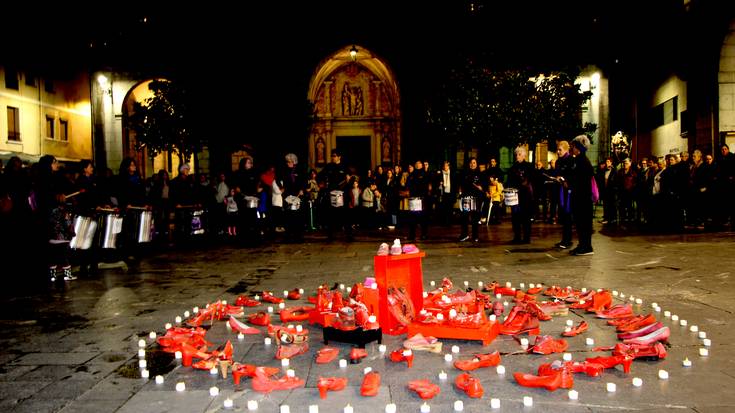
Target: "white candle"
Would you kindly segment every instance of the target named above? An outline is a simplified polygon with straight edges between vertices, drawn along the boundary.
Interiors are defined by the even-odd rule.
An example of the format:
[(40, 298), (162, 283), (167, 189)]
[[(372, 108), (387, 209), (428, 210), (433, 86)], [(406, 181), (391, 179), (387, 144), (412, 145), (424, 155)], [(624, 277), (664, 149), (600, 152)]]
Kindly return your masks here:
[(504, 375), (506, 371), (505, 367), (503, 365), (499, 365), (496, 367), (496, 371), (498, 375)]
[(586, 293), (587, 292), (587, 288), (583, 287), (581, 290), (582, 293)]
[(463, 402), (460, 400), (458, 400), (454, 402), (454, 411), (459, 412), (459, 411), (463, 411), (464, 405), (463, 407)]
[(435, 285), (435, 281), (431, 280), (433, 281), (430, 281), (430, 286), (434, 287)]
[(387, 346), (383, 344), (381, 344), (380, 346), (379, 344), (378, 350), (379, 348), (379, 352), (384, 353), (387, 351)]
[(368, 322), (371, 323), (376, 323), (377, 321), (377, 319), (375, 315), (370, 315), (368, 318)]
[(141, 349), (138, 350), (138, 357), (141, 358), (145, 358), (145, 350), (141, 348)]
[(151, 331), (149, 334), (149, 338), (152, 339), (156, 339), (157, 335), (157, 334), (155, 331)]
[[(344, 413), (353, 413), (354, 409), (353, 408), (350, 404), (348, 404), (344, 407), (343, 412)], [(284, 412), (281, 412), (281, 413), (285, 413)], [(285, 412), (286, 413), (288, 413), (289, 412)]]
[(145, 369), (141, 370), (141, 377), (145, 379), (148, 379), (149, 377), (149, 370)]
[(654, 308), (655, 312), (661, 312), (661, 307), (656, 307)]
[(570, 353), (564, 353), (563, 356), (563, 360), (566, 361), (571, 361), (572, 359), (572, 354)]
[(447, 378), (447, 373), (443, 371), (441, 371), (438, 376), (440, 380), (446, 380)]
[(242, 340), (246, 337), (245, 336), (244, 334), (240, 332), (239, 334), (238, 332), (238, 337), (237, 335), (238, 340)]
[(572, 328), (570, 327), (565, 327), (565, 330), (563, 331), (567, 332), (567, 333), (572, 331)]
[(585, 304), (585, 300), (580, 300), (579, 303), (580, 305)]
[(570, 327), (573, 326), (574, 323), (573, 320), (569, 319), (567, 320), (566, 321), (566, 325)]
[(671, 312), (667, 310), (665, 311), (664, 312), (664, 316), (668, 318), (669, 317), (671, 316)]
[(609, 383), (606, 383), (606, 388), (608, 392), (615, 392), (616, 390), (616, 384), (611, 382), (607, 382)]
[(467, 287), (469, 286), (469, 282), (468, 281), (464, 281), (464, 286)]
[(140, 360), (139, 361), (139, 368), (144, 369), (147, 367), (147, 361), (144, 359)]
[(697, 325), (694, 325), (690, 326), (690, 332), (698, 332), (699, 330)]
[(497, 318), (495, 314), (492, 314), (489, 316), (489, 320), (492, 321), (496, 321)]
[(500, 407), (500, 399), (496, 398), (492, 398), (490, 402), (490, 405), (492, 409), (499, 409)]
[(699, 338), (701, 339), (705, 339), (707, 336), (706, 332), (702, 331), (701, 330), (698, 334)]
[(309, 413), (319, 413), (319, 409), (318, 405), (309, 405)]
[(147, 345), (145, 340), (142, 339), (138, 341), (138, 346), (141, 348), (147, 347), (145, 346)]
[(708, 349), (706, 348), (700, 348), (699, 351), (700, 356), (708, 356)]
[(296, 331), (298, 332), (302, 332), (303, 330), (303, 326), (301, 325), (297, 325), (296, 327)]
[(390, 403), (385, 406), (385, 413), (396, 413), (397, 407), (396, 409), (396, 404), (392, 403)]
[(346, 368), (347, 366), (347, 360), (345, 359), (340, 359), (339, 362), (339, 367), (342, 368)]
[(165, 329), (168, 330), (172, 328), (172, 324), (170, 323), (166, 323), (165, 325)]
[(669, 378), (669, 375), (667, 371), (663, 370), (659, 370), (658, 373), (658, 377), (663, 380), (665, 380)]
[(255, 295), (254, 297), (254, 301), (255, 300), (259, 301), (260, 300), (260, 296), (259, 295)]
[(345, 289), (345, 284), (340, 284), (339, 287), (342, 291), (343, 290)]
[(652, 308), (654, 308), (658, 307), (658, 303), (654, 302), (651, 304)]
[(287, 358), (285, 358), (281, 360), (281, 363), (282, 367), (288, 367), (290, 363), (290, 360)]
[(284, 309), (285, 307), (285, 303), (279, 303), (278, 306), (279, 309)]
[(217, 367), (212, 367), (209, 371), (210, 375), (216, 375), (218, 374), (218, 370)]
[(304, 290), (303, 288), (299, 288), (299, 292), (300, 294), (304, 294)]
[(428, 296), (428, 292), (424, 291), (423, 294), (423, 298), (427, 298)]
[(178, 382), (175, 387), (175, 388), (177, 392), (184, 392), (186, 387), (184, 382)]
[(450, 319), (455, 318), (457, 315), (457, 311), (454, 309), (450, 309), (449, 313), (448, 314)]
[(271, 345), (272, 341), (273, 340), (269, 337), (265, 337), (264, 340), (264, 344), (267, 345)]
[(212, 397), (219, 395), (219, 389), (215, 386), (211, 387), (210, 386), (209, 392), (210, 396), (214, 396)]
[(195, 315), (196, 314), (199, 312), (199, 307), (195, 306), (196, 307), (193, 307), (192, 311)]
[(288, 369), (286, 373), (287, 377), (293, 377), (291, 378), (295, 377), (295, 370), (291, 369)]
[(175, 318), (175, 322), (177, 323), (181, 323), (182, 321), (182, 320), (181, 316), (176, 316)]
[(530, 283), (529, 286), (529, 288), (534, 288), (536, 287), (534, 283)]
[(460, 352), (460, 350), (459, 346), (455, 345), (453, 345), (451, 349), (452, 353), (456, 354)]
[(525, 288), (525, 283), (520, 283), (519, 286), (522, 290), (523, 289)]
[(677, 315), (672, 315), (671, 317), (672, 321), (676, 321), (675, 322), (679, 320), (679, 316)]
[(509, 281), (508, 280), (505, 284), (506, 288), (510, 288), (512, 287), (512, 283)]
[(589, 346), (594, 345), (594, 339), (589, 337), (585, 339), (585, 344)]
[(523, 399), (523, 405), (527, 407), (529, 407), (533, 406), (533, 398), (530, 396), (524, 396)]
[(520, 345), (525, 348), (526, 347), (528, 347), (529, 343), (528, 339), (526, 338), (521, 338), (520, 341)]
[(268, 306), (267, 308), (267, 312), (269, 313), (273, 313), (274, 311), (273, 307), (272, 306)]
[(372, 372), (372, 367), (367, 367), (363, 370), (363, 374), (366, 375), (371, 372)]
[(634, 296), (632, 295), (629, 296), (629, 301), (634, 302), (635, 300)]
[(444, 318), (443, 314), (439, 313), (440, 314), (437, 314), (436, 318), (438, 319), (436, 320), (443, 321), (444, 319)]
[(258, 402), (255, 400), (248, 400), (247, 402), (247, 406), (248, 410), (252, 411), (258, 409)]
[(289, 405), (281, 405), (280, 408), (280, 413), (290, 413), (290, 409)]
[(451, 362), (453, 358), (452, 354), (447, 353), (447, 354), (444, 355), (444, 358), (446, 362)]
[(234, 404), (233, 400), (229, 398), (228, 398), (224, 400), (223, 404), (225, 408), (232, 408)]
[(711, 341), (712, 340), (704, 338), (706, 339), (703, 339), (703, 345), (707, 347), (711, 346)]
[(508, 306), (510, 304), (506, 301), (503, 302), (504, 306)]
[(483, 287), (484, 284), (483, 281), (478, 281), (478, 283), (477, 283), (479, 287)]
[(577, 391), (573, 390), (570, 390), (568, 393), (568, 398), (571, 400), (578, 400), (579, 395)]
[(687, 326), (688, 323), (687, 320), (683, 319), (680, 320), (680, 325), (683, 326)]
[(623, 294), (622, 291), (619, 295), (620, 298), (623, 299), (625, 298), (625, 294)]
[(619, 295), (618, 291), (614, 290), (612, 291), (612, 295), (617, 297)]
[(632, 381), (633, 386), (637, 387), (641, 387), (643, 383), (642, 379), (637, 377), (634, 377)]
[(176, 351), (175, 354), (175, 359), (182, 359), (182, 352), (180, 351)]
[(429, 405), (425, 402), (420, 406), (420, 412), (423, 413), (430, 413), (431, 409)]
[(188, 310), (184, 312), (184, 317), (186, 318), (190, 317), (190, 313)]
[(287, 291), (289, 290), (283, 290), (283, 296), (286, 297), (287, 297), (289, 292)]
[(642, 299), (638, 298), (635, 300), (636, 304), (640, 304), (638, 305), (642, 304)]
[(227, 305), (227, 301), (225, 300), (221, 300), (221, 304), (223, 305)]
[(682, 365), (685, 367), (691, 367), (692, 365), (692, 361), (687, 358), (686, 358), (682, 361)]

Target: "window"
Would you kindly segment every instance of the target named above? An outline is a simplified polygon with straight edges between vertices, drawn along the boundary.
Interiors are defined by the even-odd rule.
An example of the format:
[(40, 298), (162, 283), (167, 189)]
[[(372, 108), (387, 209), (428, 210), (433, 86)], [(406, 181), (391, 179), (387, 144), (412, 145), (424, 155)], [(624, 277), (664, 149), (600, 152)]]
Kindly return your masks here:
[(44, 90), (49, 93), (55, 93), (53, 80), (49, 79), (45, 79), (44, 84)]
[(47, 116), (46, 117), (46, 137), (50, 139), (54, 139), (54, 134), (55, 118)]
[(649, 131), (678, 120), (678, 97), (676, 96), (650, 109), (646, 121)]
[(12, 141), (19, 142), (21, 139), (19, 117), (19, 108), (7, 106), (7, 110), (8, 130), (8, 141)]
[(36, 77), (33, 73), (29, 72), (25, 72), (25, 83), (27, 86), (36, 87), (37, 85), (36, 81), (37, 83)]
[(59, 128), (59, 139), (62, 141), (68, 141), (68, 120), (62, 119), (60, 119), (59, 122), (60, 127)]
[(11, 68), (5, 67), (5, 87), (8, 89), (18, 90), (19, 88), (18, 76), (18, 72)]

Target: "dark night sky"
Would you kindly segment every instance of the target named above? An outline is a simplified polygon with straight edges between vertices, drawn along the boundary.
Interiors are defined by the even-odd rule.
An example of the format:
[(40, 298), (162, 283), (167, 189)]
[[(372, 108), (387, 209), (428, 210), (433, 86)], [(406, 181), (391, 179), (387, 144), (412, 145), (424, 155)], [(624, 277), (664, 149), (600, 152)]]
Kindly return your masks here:
[[(567, 64), (596, 64), (609, 73), (621, 72), (676, 70), (681, 65), (678, 50), (699, 38), (714, 37), (722, 22), (688, 28), (681, 0), (609, 1), (476, 1), (474, 13), (466, 0), (429, 2), (383, 0), (362, 2), (295, 1), (267, 5), (238, 2), (183, 3), (175, 2), (117, 3), (118, 11), (106, 6), (44, 8), (40, 11), (19, 10), (1, 30), (24, 33), (4, 55), (43, 68), (52, 60), (54, 70), (87, 66), (149, 71), (187, 78), (208, 102), (219, 101), (215, 111), (203, 113), (203, 118), (210, 119), (212, 134), (247, 138), (262, 135), (270, 121), (279, 122), (279, 130), (268, 138), (303, 141), (303, 105), (310, 76), (320, 60), (347, 44), (363, 45), (384, 58), (396, 74), (402, 96), (405, 138), (421, 133), (421, 105), (433, 82), (440, 81), (445, 70), (464, 53), (482, 53), (502, 65), (527, 65), (543, 67)], [(714, 20), (731, 14), (732, 7), (717, 2), (694, 1)], [(64, 40), (40, 42), (29, 40), (39, 34)], [(681, 33), (689, 31), (694, 40), (688, 40)], [(254, 121), (244, 127), (242, 118)], [(39, 45), (46, 51), (38, 54)]]

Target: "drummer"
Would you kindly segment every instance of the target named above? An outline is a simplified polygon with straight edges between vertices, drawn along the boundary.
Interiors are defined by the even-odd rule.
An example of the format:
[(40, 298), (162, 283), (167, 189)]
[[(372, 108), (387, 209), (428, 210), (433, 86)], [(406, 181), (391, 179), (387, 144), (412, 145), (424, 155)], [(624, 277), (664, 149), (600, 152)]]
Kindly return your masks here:
[(334, 231), (343, 226), (347, 242), (353, 241), (352, 229), (351, 225), (348, 221), (348, 217), (345, 211), (344, 201), (346, 197), (344, 193), (348, 188), (349, 176), (347, 172), (347, 168), (342, 161), (342, 152), (338, 149), (331, 150), (331, 157), (332, 161), (320, 172), (319, 179), (324, 181), (329, 194), (335, 191), (341, 191), (343, 194), (342, 205), (337, 206), (330, 202), (329, 211), (326, 218), (328, 222), (326, 227), (328, 240), (334, 240)]
[[(79, 216), (92, 218), (97, 207), (105, 206), (109, 208), (109, 203), (104, 200), (98, 187), (98, 183), (94, 171), (94, 166), (91, 160), (82, 160), (80, 163), (80, 173), (75, 183), (76, 187), (76, 191), (81, 192), (76, 197), (76, 211)], [(99, 254), (93, 243), (88, 250), (77, 250), (79, 261), (79, 269), (80, 275), (86, 275), (97, 270), (97, 260), (95, 259)], [(82, 234), (75, 234), (79, 236)]]
[[(479, 225), (479, 212), (478, 208), (484, 193), (484, 189), (482, 183), (482, 174), (479, 169), (477, 159), (473, 156), (469, 161), (467, 170), (463, 174), (459, 193), (460, 195), (460, 208), (462, 216), (462, 226), (459, 241), (462, 242), (469, 240), (468, 231), (468, 223), (471, 222), (472, 226), (472, 239), (474, 243), (479, 241), (478, 229)], [(472, 204), (466, 205), (461, 200), (466, 197), (471, 197), (475, 200)], [(469, 210), (466, 209), (469, 205)]]
[(431, 184), (424, 168), (423, 162), (419, 160), (415, 162), (414, 170), (409, 175), (406, 183), (410, 198), (420, 198), (422, 207), (420, 211), (409, 211), (408, 221), (409, 227), (408, 242), (415, 242), (416, 238), (416, 226), (421, 225), (421, 240), (427, 239), (428, 231), (428, 215), (424, 208), (427, 204), (427, 199), (431, 189)]
[(530, 244), (531, 224), (535, 208), (533, 182), (536, 171), (532, 164), (527, 161), (527, 151), (525, 147), (519, 146), (514, 150), (515, 162), (509, 170), (507, 182), (508, 189), (513, 188), (517, 189), (518, 193), (518, 205), (512, 206), (511, 208), (514, 237), (511, 243), (516, 244)]
[[(121, 161), (119, 169), (117, 192), (117, 199), (119, 211), (125, 211), (130, 207), (146, 207), (147, 205), (145, 190), (145, 185), (138, 171), (136, 162), (133, 158), (127, 157)], [(123, 229), (122, 246), (125, 252), (124, 256), (130, 261), (137, 260), (139, 254), (137, 250), (137, 243), (135, 235), (135, 221), (127, 217), (123, 219)]]
[(297, 156), (292, 153), (285, 155), (286, 166), (282, 173), (282, 180), (284, 187), (282, 196), (285, 200), (292, 199), (288, 197), (294, 197), (299, 200), (298, 204), (298, 208), (284, 204), (285, 228), (286, 232), (285, 234), (287, 242), (302, 242), (304, 225), (302, 212), (300, 208), (301, 200), (304, 194), (305, 182), (296, 167), (298, 160)]

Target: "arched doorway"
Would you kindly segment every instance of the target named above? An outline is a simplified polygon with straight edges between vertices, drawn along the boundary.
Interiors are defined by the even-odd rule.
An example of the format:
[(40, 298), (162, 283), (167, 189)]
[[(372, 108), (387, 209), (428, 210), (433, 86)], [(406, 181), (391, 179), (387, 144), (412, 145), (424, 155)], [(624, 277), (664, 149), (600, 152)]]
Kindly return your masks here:
[[(344, 162), (357, 168), (359, 173), (364, 173), (366, 168), (373, 168), (379, 164), (394, 164), (400, 160), (401, 140), (401, 124), (399, 90), (395, 77), (385, 62), (370, 51), (359, 46), (345, 46), (321, 62), (312, 76), (307, 97), (314, 106), (314, 119), (309, 138), (309, 165), (318, 169), (329, 163), (329, 152), (335, 148), (342, 150)], [(358, 51), (354, 59), (350, 52), (354, 47)]]
[(727, 143), (732, 150), (735, 139), (735, 20), (731, 20), (728, 31), (723, 43), (720, 56), (718, 81), (719, 85), (719, 129), (721, 136), (721, 143)]

